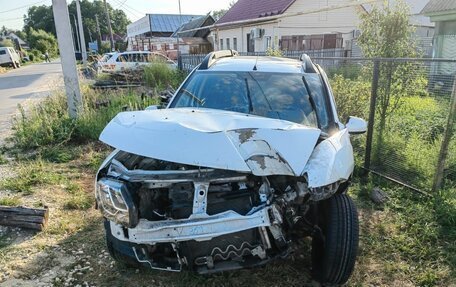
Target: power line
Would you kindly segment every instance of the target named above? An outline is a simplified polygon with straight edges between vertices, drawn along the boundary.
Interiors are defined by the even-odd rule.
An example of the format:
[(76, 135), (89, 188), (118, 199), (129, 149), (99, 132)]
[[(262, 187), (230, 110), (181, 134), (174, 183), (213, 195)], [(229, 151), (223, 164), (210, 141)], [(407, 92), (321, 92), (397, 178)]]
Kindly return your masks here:
[(30, 7), (35, 5), (38, 4), (48, 1), (49, 0), (41, 0), (43, 1), (34, 2), (36, 3), (26, 5), (19, 7), (8, 10), (2, 11), (0, 11), (0, 13), (5, 13), (17, 10), (24, 8)]
[[(123, 9), (130, 13), (132, 15), (136, 17), (138, 17), (139, 14), (140, 16), (141, 17), (142, 17), (144, 13), (138, 11), (126, 4), (126, 2), (125, 0), (122, 4), (120, 1), (121, 0), (113, 0), (120, 6), (124, 6)], [(136, 11), (138, 12), (135, 12)]]

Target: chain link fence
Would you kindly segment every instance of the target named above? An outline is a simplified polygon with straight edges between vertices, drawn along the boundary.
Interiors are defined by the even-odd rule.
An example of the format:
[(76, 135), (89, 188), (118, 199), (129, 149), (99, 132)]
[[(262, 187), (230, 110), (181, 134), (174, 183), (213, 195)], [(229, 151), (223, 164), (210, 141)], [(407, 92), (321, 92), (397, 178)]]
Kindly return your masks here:
[[(342, 119), (350, 115), (362, 117), (369, 120), (369, 130), (365, 141), (357, 149), (364, 154), (364, 168), (374, 173), (385, 177), (419, 191), (437, 190), (446, 184), (456, 186), (456, 141), (450, 132), (454, 125), (454, 83), (456, 71), (456, 60), (434, 59), (412, 59), (314, 58), (315, 62), (321, 65), (328, 74)], [(452, 117), (449, 122), (450, 113), (453, 112)]]
[[(455, 123), (454, 106), (455, 97), (454, 84), (456, 72), (456, 60), (420, 58), (416, 59), (378, 59), (317, 56), (312, 58), (314, 62), (322, 66), (326, 72), (333, 90), (340, 118), (344, 123), (349, 116), (356, 116), (369, 120), (369, 131), (365, 137), (353, 137), (358, 164), (373, 173), (387, 178), (421, 192), (428, 192), (446, 186), (456, 186), (456, 137), (450, 135)], [(182, 61), (192, 68), (202, 61), (204, 55), (192, 55)], [(289, 54), (289, 57), (297, 59), (301, 54)], [(452, 108), (454, 113), (450, 119)]]

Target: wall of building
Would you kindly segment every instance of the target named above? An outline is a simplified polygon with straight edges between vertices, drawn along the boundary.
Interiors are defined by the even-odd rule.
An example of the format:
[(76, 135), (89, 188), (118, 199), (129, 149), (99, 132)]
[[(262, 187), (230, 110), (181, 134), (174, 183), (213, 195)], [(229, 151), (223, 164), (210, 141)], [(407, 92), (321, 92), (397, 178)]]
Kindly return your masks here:
[[(230, 48), (233, 48), (233, 38), (237, 38), (237, 50), (243, 52), (247, 52), (247, 36), (253, 28), (265, 29), (262, 39), (255, 39), (255, 52), (264, 52), (268, 47), (275, 48), (279, 48), (280, 41), (284, 35), (287, 39), (293, 36), (332, 34), (339, 34), (342, 39), (342, 46), (345, 47), (347, 41), (353, 40), (353, 32), (359, 23), (358, 12), (363, 12), (362, 8), (357, 6), (328, 11), (315, 13), (277, 19), (271, 23), (265, 23), (234, 28), (212, 31), (212, 35), (216, 41), (215, 49), (220, 50), (220, 39), (223, 39), (223, 49), (227, 49), (226, 38), (230, 39)], [(285, 13), (292, 13), (319, 9), (324, 7), (349, 3), (349, 0), (319, 0), (315, 1), (303, 0), (297, 0), (288, 9)]]

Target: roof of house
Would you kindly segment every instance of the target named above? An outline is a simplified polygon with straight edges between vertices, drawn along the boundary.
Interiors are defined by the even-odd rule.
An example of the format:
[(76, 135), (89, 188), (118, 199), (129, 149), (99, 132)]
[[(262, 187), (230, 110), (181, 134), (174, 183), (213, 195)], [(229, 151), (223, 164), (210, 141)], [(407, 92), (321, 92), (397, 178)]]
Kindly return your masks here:
[(284, 13), (296, 0), (239, 0), (216, 22), (219, 24), (237, 21), (247, 20), (270, 16), (279, 15)]
[(193, 19), (198, 18), (203, 16), (201, 15), (190, 15), (168, 14), (149, 14), (151, 24), (152, 32), (168, 32), (173, 33), (180, 27), (182, 23), (186, 23)]
[[(190, 30), (207, 26), (214, 24), (215, 20), (210, 14), (203, 16), (191, 20), (186, 23), (185, 23), (175, 32), (174, 32), (172, 36), (175, 37), (177, 36), (177, 32)], [(205, 37), (210, 33), (210, 29), (208, 29), (210, 28), (192, 31), (181, 33), (179, 33), (179, 37)]]
[(427, 14), (446, 11), (451, 10), (456, 10), (456, 1), (454, 0), (431, 0), (425, 6), (420, 13)]

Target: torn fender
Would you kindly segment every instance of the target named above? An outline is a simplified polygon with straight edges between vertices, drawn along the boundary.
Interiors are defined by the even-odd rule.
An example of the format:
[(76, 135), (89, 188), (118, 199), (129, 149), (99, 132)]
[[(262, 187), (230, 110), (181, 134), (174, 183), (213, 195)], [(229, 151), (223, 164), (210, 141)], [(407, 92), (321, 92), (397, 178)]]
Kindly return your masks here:
[(306, 165), (303, 173), (307, 174), (308, 180), (308, 186), (312, 188), (315, 187), (325, 186), (335, 182), (348, 179), (352, 173), (354, 168), (353, 148), (350, 142), (349, 134), (347, 129), (343, 129), (322, 142), (316, 147)]

